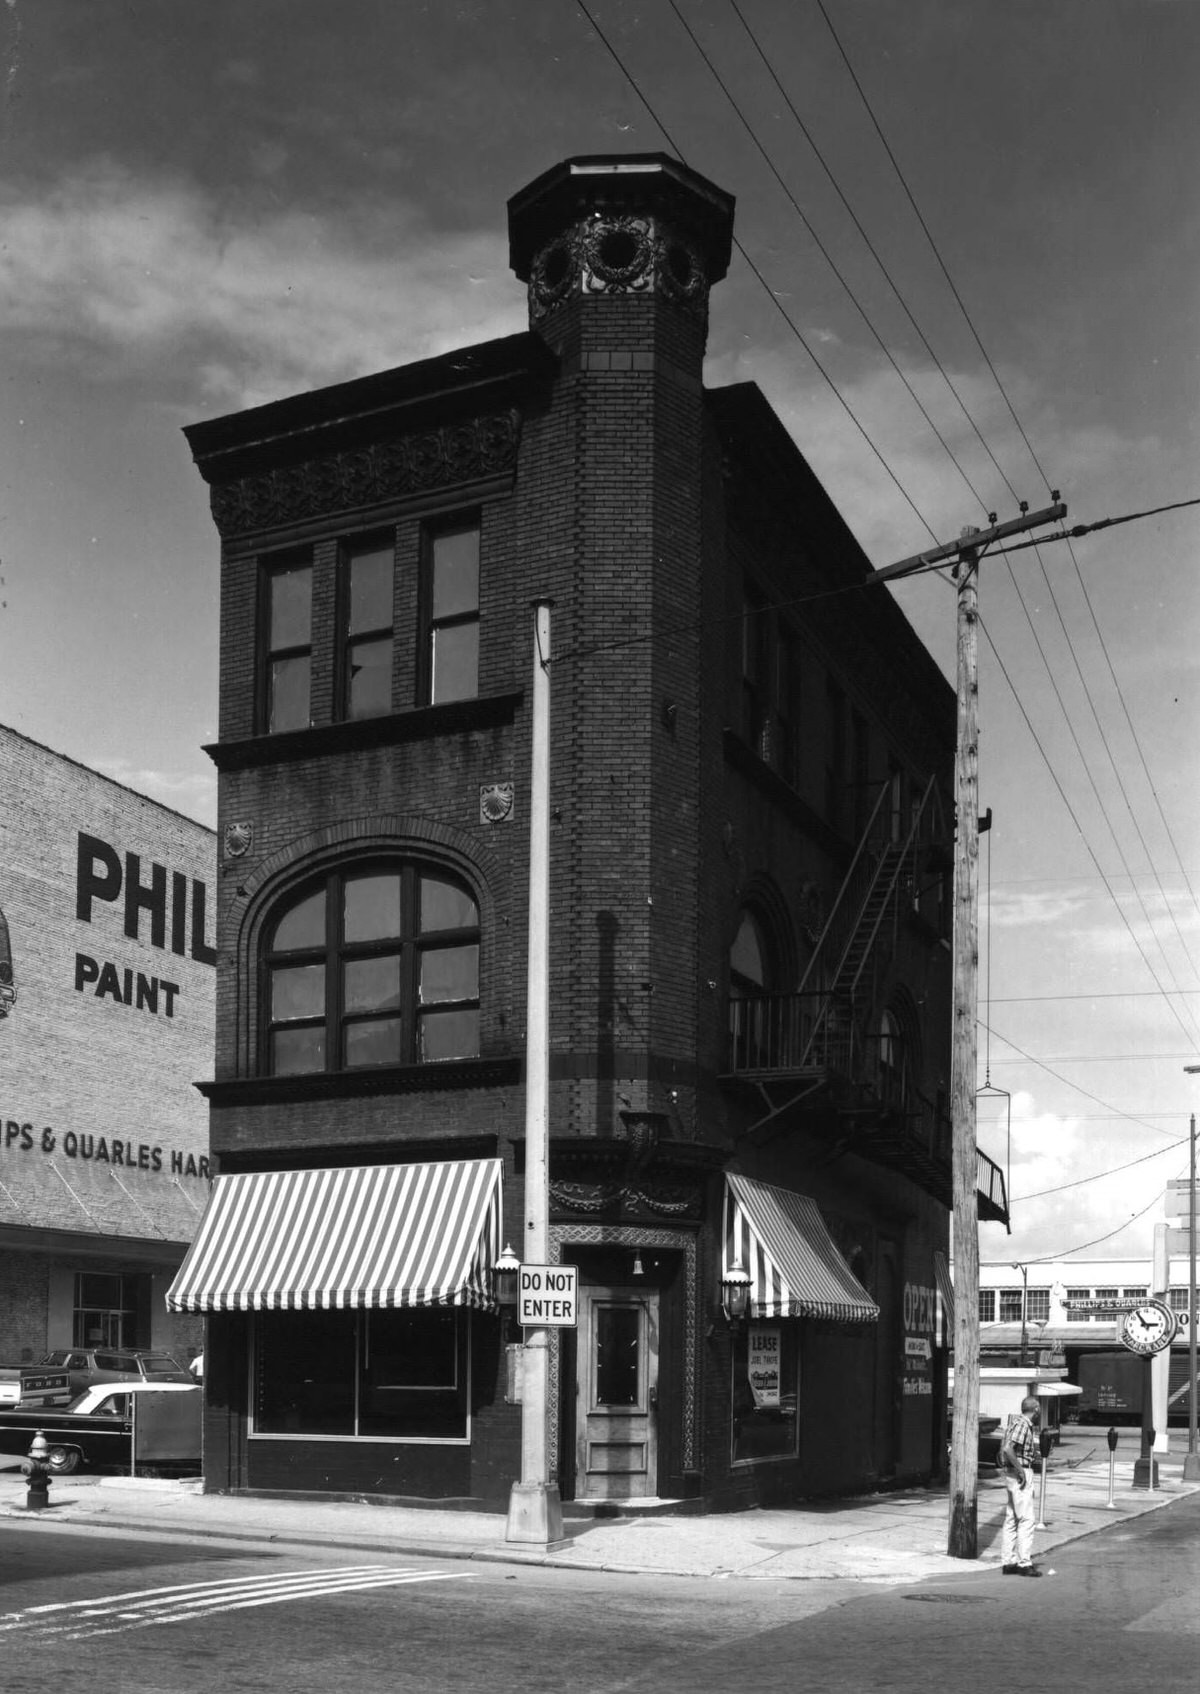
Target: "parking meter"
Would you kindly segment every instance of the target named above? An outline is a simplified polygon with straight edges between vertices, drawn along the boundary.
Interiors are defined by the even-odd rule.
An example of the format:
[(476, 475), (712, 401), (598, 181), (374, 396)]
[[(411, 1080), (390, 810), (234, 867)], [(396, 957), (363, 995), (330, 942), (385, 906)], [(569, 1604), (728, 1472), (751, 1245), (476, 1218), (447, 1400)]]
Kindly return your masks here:
[(1039, 1503), (1038, 1518), (1035, 1528), (1045, 1529), (1044, 1506), (1048, 1459), (1053, 1447), (1053, 1435), (1051, 1431), (1042, 1429), (1038, 1436), (1041, 1459), (1039, 1485)]
[(1115, 1471), (1115, 1455), (1118, 1442), (1118, 1432), (1115, 1426), (1108, 1429), (1106, 1437), (1109, 1453), (1109, 1472), (1108, 1499), (1106, 1503), (1106, 1509), (1115, 1509), (1114, 1491)]

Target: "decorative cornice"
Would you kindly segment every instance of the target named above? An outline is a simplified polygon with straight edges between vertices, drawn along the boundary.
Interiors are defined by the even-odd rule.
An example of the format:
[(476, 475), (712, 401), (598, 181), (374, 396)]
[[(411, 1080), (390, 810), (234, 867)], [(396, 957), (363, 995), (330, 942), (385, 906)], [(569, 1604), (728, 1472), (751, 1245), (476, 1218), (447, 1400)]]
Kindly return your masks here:
[(263, 735), (209, 744), (202, 748), (220, 771), (234, 771), (267, 765), (286, 764), (318, 757), (340, 756), (372, 748), (495, 728), (512, 722), (523, 699), (522, 690), (446, 703), (373, 718), (316, 726), (274, 735)]
[(511, 1055), (434, 1063), (282, 1077), (241, 1078), (195, 1082), (195, 1086), (214, 1109), (305, 1103), (366, 1096), (393, 1095), (487, 1088), (517, 1084), (523, 1071), (520, 1055)]
[(449, 489), (515, 473), (520, 434), (520, 412), (514, 408), (399, 436), (214, 483), (210, 493), (214, 524), (224, 539)]

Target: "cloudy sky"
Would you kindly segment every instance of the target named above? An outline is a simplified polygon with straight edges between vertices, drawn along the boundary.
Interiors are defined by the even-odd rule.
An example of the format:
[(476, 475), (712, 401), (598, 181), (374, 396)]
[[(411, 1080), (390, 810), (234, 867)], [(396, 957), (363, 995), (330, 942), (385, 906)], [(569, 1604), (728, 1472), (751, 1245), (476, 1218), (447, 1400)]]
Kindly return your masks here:
[[(1188, 0), (608, 0), (121, 0), (3, 0), (0, 134), (0, 717), (22, 732), (211, 823), (216, 712), (217, 544), (182, 425), (525, 327), (523, 292), (506, 268), (505, 200), (536, 174), (571, 153), (673, 150), (737, 197), (740, 255), (713, 300), (709, 382), (757, 379), (878, 566), (1061, 489), (1074, 523), (1138, 513), (1199, 497), (1200, 9)], [(1182, 1066), (1200, 1059), (1197, 506), (984, 563), (980, 799), (995, 818), (983, 855), (980, 1145), (1010, 1167), (1015, 1229), (983, 1228), (983, 1257), (1028, 1260), (1102, 1241), (1102, 1253), (1147, 1252), (1166, 1179), (1185, 1173), (1188, 1120), (1200, 1093)], [(949, 675), (954, 661), (954, 593), (936, 576), (895, 591)]]

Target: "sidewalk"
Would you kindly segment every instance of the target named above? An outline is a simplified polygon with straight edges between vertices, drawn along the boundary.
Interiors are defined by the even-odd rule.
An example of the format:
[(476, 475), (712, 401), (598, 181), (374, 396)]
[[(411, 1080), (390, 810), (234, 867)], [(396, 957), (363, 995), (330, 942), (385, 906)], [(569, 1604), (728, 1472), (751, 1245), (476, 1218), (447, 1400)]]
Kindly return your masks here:
[[(26, 1480), (16, 1468), (0, 1470), (0, 1517), (36, 1528), (75, 1525), (296, 1545), (317, 1544), (361, 1551), (597, 1571), (778, 1581), (849, 1580), (867, 1583), (901, 1583), (997, 1572), (1004, 1494), (998, 1474), (982, 1472), (978, 1492), (978, 1560), (961, 1560), (947, 1556), (948, 1498), (945, 1486), (722, 1515), (596, 1518), (566, 1515), (564, 1544), (548, 1551), (506, 1544), (504, 1514), (413, 1508), (376, 1503), (204, 1494), (198, 1481), (173, 1482), (112, 1476), (70, 1476), (50, 1482), (50, 1508), (33, 1514), (25, 1510)], [(1183, 1454), (1162, 1457), (1158, 1491), (1132, 1489), (1132, 1462), (1118, 1455), (1112, 1510), (1108, 1508), (1108, 1454), (1078, 1460), (1050, 1459), (1043, 1502), (1046, 1528), (1035, 1532), (1035, 1557), (1048, 1571), (1054, 1549), (1200, 1492), (1200, 1484), (1182, 1482)]]

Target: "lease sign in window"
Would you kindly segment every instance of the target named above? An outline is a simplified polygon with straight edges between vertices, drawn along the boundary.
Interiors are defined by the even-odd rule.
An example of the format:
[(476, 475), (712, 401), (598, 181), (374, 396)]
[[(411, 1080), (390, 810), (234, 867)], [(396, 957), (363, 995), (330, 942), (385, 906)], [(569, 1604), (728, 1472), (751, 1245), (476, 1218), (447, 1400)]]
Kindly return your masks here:
[(778, 1326), (766, 1327), (751, 1327), (748, 1336), (748, 1378), (756, 1410), (780, 1408), (781, 1333)]

